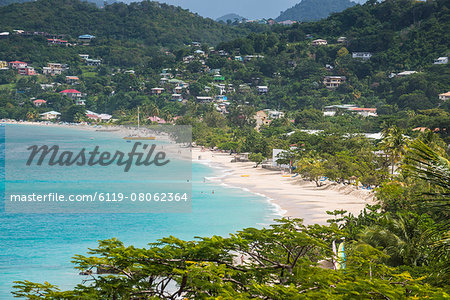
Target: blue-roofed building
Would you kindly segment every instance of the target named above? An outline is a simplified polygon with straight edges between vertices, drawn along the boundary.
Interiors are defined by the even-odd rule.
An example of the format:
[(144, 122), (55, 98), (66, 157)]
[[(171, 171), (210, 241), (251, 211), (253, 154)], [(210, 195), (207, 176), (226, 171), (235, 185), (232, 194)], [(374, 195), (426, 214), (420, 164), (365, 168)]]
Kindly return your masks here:
[(78, 38), (80, 41), (89, 42), (94, 38), (95, 38), (95, 36), (87, 34), (83, 35), (80, 35)]

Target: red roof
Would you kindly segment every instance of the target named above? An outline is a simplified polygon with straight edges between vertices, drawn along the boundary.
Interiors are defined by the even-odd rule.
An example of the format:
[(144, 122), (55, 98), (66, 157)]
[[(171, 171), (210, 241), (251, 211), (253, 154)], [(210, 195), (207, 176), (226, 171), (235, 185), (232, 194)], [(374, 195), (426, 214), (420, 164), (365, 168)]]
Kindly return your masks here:
[(59, 93), (77, 93), (81, 94), (82, 93), (74, 89), (66, 89), (68, 90), (64, 90)]
[(33, 103), (46, 103), (46, 100), (40, 99), (36, 99), (38, 100), (34, 100)]
[(349, 110), (358, 111), (376, 111), (376, 108), (352, 108)]
[(13, 64), (11, 63), (19, 64), (27, 64), (25, 62), (17, 61), (12, 61), (8, 63)]

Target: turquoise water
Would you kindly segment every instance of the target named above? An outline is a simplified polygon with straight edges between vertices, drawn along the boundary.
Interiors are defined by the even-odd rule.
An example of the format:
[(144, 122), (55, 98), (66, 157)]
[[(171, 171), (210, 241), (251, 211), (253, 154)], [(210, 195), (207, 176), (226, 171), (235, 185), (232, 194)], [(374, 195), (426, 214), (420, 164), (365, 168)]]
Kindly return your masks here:
[[(143, 246), (165, 236), (172, 235), (184, 239), (192, 239), (196, 236), (226, 235), (246, 227), (260, 227), (271, 222), (277, 215), (275, 209), (262, 197), (238, 189), (222, 186), (218, 183), (204, 183), (204, 177), (221, 176), (221, 171), (196, 162), (192, 166), (192, 213), (122, 214), (9, 214), (0, 211), (0, 299), (11, 299), (13, 280), (27, 280), (37, 282), (47, 281), (58, 286), (63, 290), (70, 288), (84, 280), (69, 261), (74, 254), (85, 254), (88, 248), (96, 247), (98, 240), (115, 237), (121, 240), (127, 245)], [(76, 129), (17, 125), (8, 125), (8, 135), (13, 133), (16, 141), (25, 143), (33, 137), (51, 141), (63, 138), (88, 139), (93, 136), (98, 140), (103, 133), (94, 133)], [(83, 177), (83, 169), (79, 168), (79, 174), (70, 173), (70, 176)], [(37, 174), (27, 174), (31, 179)], [(124, 142), (117, 136), (117, 143)]]

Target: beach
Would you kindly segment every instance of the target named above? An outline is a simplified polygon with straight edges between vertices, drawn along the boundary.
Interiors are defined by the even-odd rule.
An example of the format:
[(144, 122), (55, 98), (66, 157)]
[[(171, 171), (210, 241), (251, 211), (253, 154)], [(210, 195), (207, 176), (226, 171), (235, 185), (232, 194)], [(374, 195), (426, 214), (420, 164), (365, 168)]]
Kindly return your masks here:
[(305, 224), (326, 224), (327, 219), (334, 218), (326, 214), (326, 211), (345, 210), (354, 215), (358, 215), (361, 210), (368, 204), (374, 204), (373, 193), (350, 185), (346, 186), (325, 181), (321, 187), (317, 187), (315, 183), (303, 180), (300, 176), (291, 177), (296, 174), (284, 174), (280, 171), (266, 169), (259, 167), (255, 169), (255, 163), (251, 162), (232, 162), (234, 156), (227, 153), (223, 153), (219, 151), (213, 151), (197, 147), (192, 148), (193, 161), (208, 164), (213, 167), (222, 169), (224, 173), (223, 177), (213, 178), (207, 178), (204, 180), (220, 182), (225, 185), (241, 188), (250, 192), (267, 197), (270, 202), (280, 208), (284, 217), (300, 218), (304, 220)]

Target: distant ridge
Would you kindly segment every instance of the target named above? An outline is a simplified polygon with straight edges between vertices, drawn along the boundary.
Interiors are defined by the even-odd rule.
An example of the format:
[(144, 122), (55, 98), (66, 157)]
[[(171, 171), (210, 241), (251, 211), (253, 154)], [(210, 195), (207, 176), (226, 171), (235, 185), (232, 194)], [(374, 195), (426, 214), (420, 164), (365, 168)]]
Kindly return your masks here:
[(232, 23), (233, 22), (237, 20), (237, 21), (241, 21), (246, 18), (234, 13), (230, 13), (216, 19), (217, 22), (224, 21), (222, 22), (227, 22), (229, 19)]
[(344, 10), (357, 4), (349, 0), (302, 0), (301, 2), (283, 12), (281, 12), (280, 16), (275, 20), (278, 22), (287, 20), (300, 21), (314, 21), (326, 18), (333, 12), (340, 12)]

